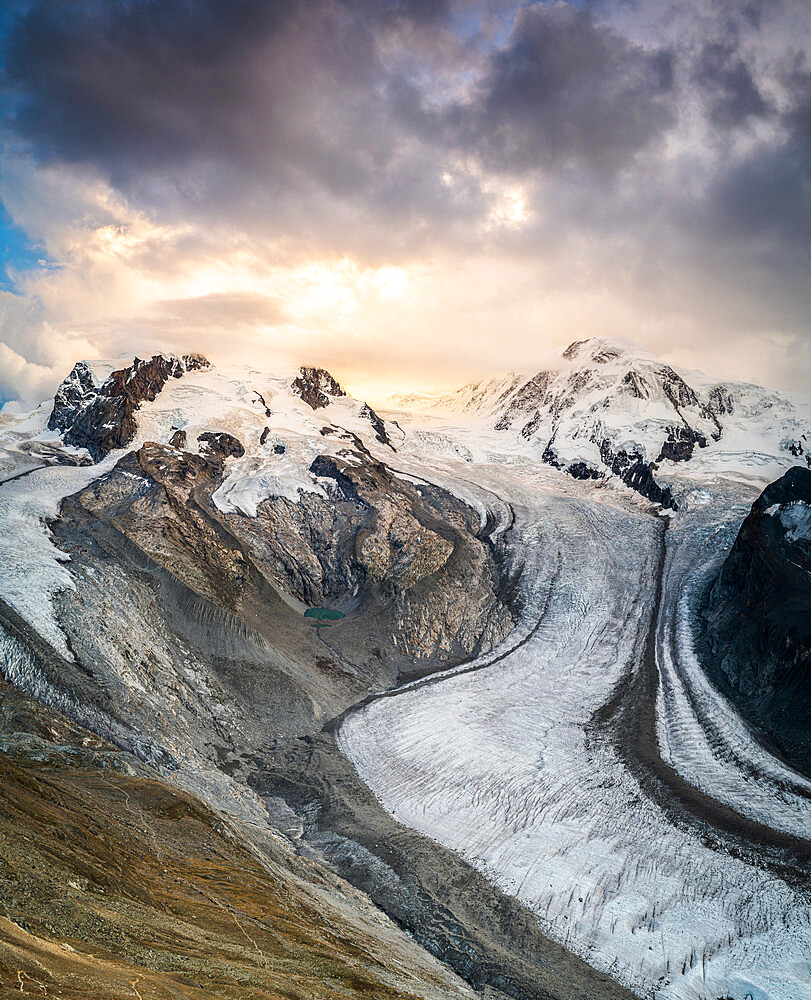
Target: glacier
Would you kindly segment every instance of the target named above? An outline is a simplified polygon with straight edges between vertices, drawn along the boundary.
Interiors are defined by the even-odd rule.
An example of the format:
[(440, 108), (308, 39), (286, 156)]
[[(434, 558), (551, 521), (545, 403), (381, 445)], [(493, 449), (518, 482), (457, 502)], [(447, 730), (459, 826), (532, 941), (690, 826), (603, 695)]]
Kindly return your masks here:
[[(769, 849), (731, 852), (708, 836), (709, 826), (652, 800), (598, 715), (630, 677), (625, 697), (632, 698), (648, 631), (655, 626), (659, 662), (663, 633), (693, 665), (674, 616), (652, 623), (659, 561), (693, 564), (689, 553), (664, 559), (664, 526), (653, 517), (588, 499), (556, 496), (548, 483), (543, 493), (514, 468), (492, 467), (477, 470), (517, 512), (515, 528), (530, 584), (524, 622), (525, 641), (502, 656), (408, 687), (348, 714), (339, 731), (339, 744), (392, 817), (458, 852), (537, 915), (543, 930), (641, 995), (671, 1000), (712, 1000), (722, 996), (806, 1000), (811, 969), (811, 912), (807, 887), (793, 885), (769, 866)], [(658, 727), (668, 763), (703, 790), (768, 823), (804, 836), (811, 822), (808, 783), (758, 749), (739, 721), (723, 745), (702, 744), (702, 719), (685, 713), (696, 682), (694, 670), (685, 678), (671, 662), (670, 669), (685, 687), (673, 694), (674, 678), (665, 673), (658, 700)], [(700, 690), (705, 713), (723, 725), (733, 715), (707, 683)], [(664, 575), (668, 605), (680, 570), (671, 567)]]
[[(542, 932), (634, 992), (652, 1000), (810, 1000), (811, 989), (811, 887), (808, 879), (811, 782), (768, 751), (704, 673), (694, 644), (701, 594), (733, 544), (737, 528), (765, 484), (792, 464), (807, 463), (811, 407), (806, 400), (674, 369), (628, 344), (600, 339), (567, 348), (559, 371), (499, 376), (446, 397), (403, 400), (380, 418), (369, 407), (318, 382), (309, 403), (295, 391), (297, 373), (225, 366), (185, 372), (140, 406), (133, 441), (96, 463), (47, 427), (47, 405), (28, 415), (0, 415), (0, 596), (66, 661), (74, 658), (55, 609), (77, 583), (68, 552), (56, 548), (50, 529), (63, 499), (106, 477), (126, 454), (156, 441), (172, 455), (174, 435), (183, 432), (184, 450), (199, 454), (199, 434), (233, 434), (244, 451), (226, 459), (211, 502), (218, 513), (252, 522), (269, 497), (300, 504), (309, 493), (329, 502), (335, 482), (312, 471), (320, 456), (379, 466), (418, 490), (438, 486), (468, 506), (486, 544), (506, 554), (517, 585), (518, 620), (498, 646), (450, 668), (372, 694), (340, 715), (335, 731), (338, 746), (390, 817), (458, 854), (535, 915)], [(172, 777), (221, 808), (264, 823), (264, 807), (249, 787), (216, 769), (177, 717), (161, 736), (181, 769)], [(237, 729), (230, 707), (213, 699), (202, 659), (178, 674), (182, 686), (225, 729)], [(129, 694), (164, 712), (168, 694), (133, 670), (116, 679)], [(797, 535), (808, 535), (808, 509), (802, 505), (779, 513)], [(98, 386), (116, 365), (98, 361), (89, 365)], [(279, 595), (297, 613), (305, 606), (279, 587)]]

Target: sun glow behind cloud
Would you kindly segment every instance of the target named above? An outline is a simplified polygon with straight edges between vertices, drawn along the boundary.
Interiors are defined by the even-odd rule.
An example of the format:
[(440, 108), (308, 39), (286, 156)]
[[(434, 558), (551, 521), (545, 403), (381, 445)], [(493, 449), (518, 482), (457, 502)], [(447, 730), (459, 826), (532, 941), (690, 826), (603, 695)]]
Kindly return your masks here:
[[(196, 0), (186, 9), (150, 0), (151, 21), (143, 22), (136, 9), (77, 2), (69, 18), (53, 0), (32, 0), (11, 28), (5, 57), (11, 117), (4, 133), (0, 194), (14, 226), (27, 237), (0, 302), (0, 398), (45, 396), (77, 357), (159, 349), (202, 350), (215, 358), (325, 364), (355, 387), (443, 389), (475, 375), (540, 365), (568, 340), (601, 334), (630, 337), (675, 362), (800, 388), (808, 379), (808, 199), (801, 166), (807, 162), (811, 69), (797, 42), (809, 28), (811, 7), (789, 0), (732, 9), (721, 1), (630, 5), (609, 0), (604, 5), (481, 3), (366, 5), (356, 0), (268, 5), (251, 0), (233, 8)], [(55, 66), (51, 55), (57, 40), (64, 58)]]

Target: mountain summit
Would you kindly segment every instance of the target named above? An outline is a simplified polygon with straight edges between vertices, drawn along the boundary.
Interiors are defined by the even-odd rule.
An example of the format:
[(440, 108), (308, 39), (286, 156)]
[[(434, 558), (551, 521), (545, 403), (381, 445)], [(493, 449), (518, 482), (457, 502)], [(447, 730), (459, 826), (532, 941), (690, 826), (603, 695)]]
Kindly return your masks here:
[(631, 342), (606, 338), (575, 341), (562, 351), (560, 368), (527, 375), (513, 373), (468, 384), (456, 391), (436, 398), (399, 397), (399, 406), (409, 404), (435, 416), (476, 422), (503, 433), (509, 447), (529, 450), (542, 461), (581, 479), (599, 479), (613, 474), (642, 495), (668, 508), (678, 505), (671, 488), (659, 475), (659, 469), (667, 473), (675, 463), (687, 463), (703, 449), (714, 456), (732, 451), (738, 455), (765, 453), (790, 461), (795, 457), (811, 465), (807, 439), (811, 424), (811, 406), (783, 394), (744, 383), (714, 381), (700, 373), (677, 370)]

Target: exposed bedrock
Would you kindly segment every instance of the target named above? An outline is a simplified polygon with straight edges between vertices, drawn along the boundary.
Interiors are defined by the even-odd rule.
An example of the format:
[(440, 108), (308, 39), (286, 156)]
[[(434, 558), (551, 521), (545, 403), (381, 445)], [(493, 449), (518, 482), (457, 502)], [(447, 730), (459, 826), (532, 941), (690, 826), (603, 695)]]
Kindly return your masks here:
[(685, 424), (681, 426), (674, 426), (669, 428), (668, 435), (663, 443), (657, 461), (668, 460), (675, 462), (687, 461), (692, 457), (695, 446), (702, 448), (706, 447), (708, 442), (704, 435)]
[(703, 609), (705, 627), (702, 644), (705, 667), (716, 683), (735, 701), (746, 716), (795, 766), (811, 775), (811, 470), (797, 465), (765, 489), (742, 524), (734, 544), (708, 592)]
[[(304, 494), (297, 505), (276, 497), (261, 503), (256, 518), (220, 512), (211, 499), (224, 475), (221, 440), (214, 454), (197, 455), (152, 442), (124, 456), (110, 472), (63, 502), (60, 516), (51, 526), (56, 545), (69, 554), (74, 588), (56, 596), (57, 614), (76, 663), (47, 660), (37, 683), (48, 701), (82, 713), (78, 720), (148, 760), (176, 760), (189, 747), (222, 765), (220, 757), (320, 729), (325, 722), (370, 693), (413, 675), (446, 667), (497, 644), (512, 627), (510, 578), (503, 553), (479, 535), (479, 516), (447, 492), (397, 479), (374, 461), (324, 459), (315, 466), (328, 495)], [(303, 614), (305, 607), (325, 604), (344, 610), (347, 616), (320, 633)], [(144, 744), (141, 748), (126, 734), (132, 730)]]
[(360, 415), (371, 423), (376, 439), (381, 443), (390, 447), (395, 450), (388, 435), (384, 422), (374, 409), (365, 402), (360, 411)]
[(653, 475), (655, 464), (645, 462), (641, 455), (635, 452), (629, 453), (621, 449), (613, 450), (607, 441), (602, 441), (600, 445), (600, 453), (602, 460), (625, 484), (650, 500), (667, 508), (676, 509), (677, 505), (670, 488), (661, 486)]
[(98, 385), (89, 366), (84, 362), (77, 363), (57, 391), (48, 425), (49, 429), (62, 431), (66, 444), (88, 450), (96, 462), (112, 451), (131, 443), (136, 433), (136, 412), (143, 402), (154, 400), (169, 378), (179, 378), (188, 371), (209, 368), (209, 363), (203, 356), (194, 354), (181, 357), (156, 355), (147, 361), (136, 358), (132, 365), (113, 372), (102, 385)]
[[(327, 495), (305, 494), (298, 505), (276, 498), (261, 503), (256, 518), (221, 513), (211, 500), (231, 459), (149, 442), (83, 490), (66, 499), (51, 528), (56, 546), (68, 554), (74, 588), (56, 596), (55, 609), (74, 660), (60, 657), (8, 608), (0, 607), (0, 662), (12, 682), (162, 773), (185, 790), (254, 824), (269, 822), (293, 835), (306, 824), (271, 786), (253, 778), (267, 751), (280, 753), (371, 693), (412, 675), (443, 668), (495, 645), (514, 624), (508, 597), (515, 589), (503, 540), (491, 543), (492, 525), (447, 491), (401, 479), (365, 455), (317, 460), (313, 470)], [(488, 929), (489, 912), (472, 920), (480, 902), (463, 901), (473, 871), (431, 846), (429, 864), (409, 877), (407, 909), (413, 905), (421, 942), (474, 982), (505, 983), (510, 997), (533, 998), (547, 995), (530, 987), (532, 976), (512, 977), (505, 942), (521, 920), (528, 947), (534, 947), (535, 920), (506, 899), (498, 931)], [(323, 827), (323, 843), (302, 847), (350, 875), (359, 887), (357, 856), (363, 857), (387, 878), (386, 870), (343, 835)], [(308, 602), (343, 608), (347, 616), (319, 633), (301, 613)], [(575, 960), (581, 991), (548, 995), (593, 997), (594, 972)], [(409, 833), (397, 865), (405, 874), (422, 838)], [(355, 772), (335, 749), (335, 777)], [(547, 966), (568, 959), (563, 950), (551, 945)], [(446, 870), (452, 874), (453, 899), (445, 900)], [(372, 796), (354, 776), (354, 790), (366, 800)], [(626, 996), (607, 981), (606, 997)], [(460, 924), (456, 908), (468, 913)]]
[(325, 407), (330, 403), (330, 397), (344, 397), (346, 393), (334, 377), (324, 369), (304, 366), (300, 368), (296, 378), (292, 384), (292, 390), (297, 395), (314, 410)]
[(490, 649), (512, 628), (512, 615), (501, 597), (504, 572), (500, 553), (479, 536), (478, 515), (452, 495), (440, 489), (395, 478), (385, 466), (370, 459), (367, 455), (361, 462), (319, 457), (311, 467), (328, 496), (305, 493), (296, 504), (282, 498), (270, 498), (259, 505), (255, 519), (223, 514), (219, 519), (244, 541), (262, 573), (290, 595), (311, 606), (329, 604), (358, 614), (333, 632), (352, 662), (365, 658), (357, 637), (368, 637), (360, 623), (369, 611), (380, 620), (373, 633), (382, 659), (406, 669), (412, 660), (455, 662), (483, 649)]
[(200, 453), (210, 460), (217, 464), (222, 464), (228, 457), (242, 457), (245, 453), (244, 447), (240, 441), (232, 435), (225, 432), (204, 432), (197, 437)]

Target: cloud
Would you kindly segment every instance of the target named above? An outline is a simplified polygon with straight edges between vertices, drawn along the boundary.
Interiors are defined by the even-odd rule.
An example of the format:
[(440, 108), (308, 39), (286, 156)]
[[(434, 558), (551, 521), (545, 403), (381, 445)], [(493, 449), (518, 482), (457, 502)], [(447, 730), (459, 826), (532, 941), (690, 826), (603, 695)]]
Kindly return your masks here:
[(763, 117), (768, 111), (768, 105), (756, 82), (751, 68), (738, 53), (735, 45), (729, 42), (714, 41), (704, 45), (693, 67), (693, 78), (706, 97), (708, 116), (712, 124), (723, 129), (739, 126), (752, 117)]
[[(6, 73), (14, 99), (14, 130), (40, 162), (87, 164), (100, 171), (110, 183), (146, 205), (181, 203), (184, 210), (209, 216), (239, 209), (244, 220), (275, 221), (280, 228), (303, 216), (303, 206), (328, 200), (351, 202), (361, 197), (385, 195), (389, 173), (398, 171), (400, 136), (389, 119), (383, 51), (394, 35), (424, 45), (429, 59), (436, 39), (425, 40), (428, 30), (442, 32), (447, 16), (443, 3), (374, 3), (361, 0), (236, 0), (232, 3), (198, 0), (170, 4), (154, 0), (133, 4), (100, 4), (87, 0), (68, 5), (42, 0), (16, 25), (7, 40)], [(401, 169), (398, 182), (419, 186), (425, 182)]]
[(673, 123), (673, 54), (665, 48), (646, 50), (630, 43), (606, 25), (598, 23), (591, 11), (561, 4), (535, 4), (520, 12), (506, 46), (494, 54), (471, 107), (460, 110), (461, 126), (469, 147), (481, 154), (489, 166), (498, 171), (519, 171), (542, 168), (550, 163), (577, 161), (597, 167), (619, 167)]
[(5, 40), (3, 90), (7, 110), (0, 194), (14, 222), (42, 247), (49, 267), (19, 275), (16, 294), (0, 301), (0, 341), (30, 363), (50, 370), (79, 356), (168, 347), (325, 360), (371, 384), (391, 367), (432, 382), (529, 363), (553, 344), (602, 332), (635, 337), (655, 351), (693, 353), (696, 367), (735, 357), (736, 374), (799, 386), (805, 375), (794, 359), (808, 349), (811, 68), (800, 41), (811, 32), (811, 7), (802, 0), (759, 0), (731, 6), (722, 0), (606, 0), (602, 3), (368, 0), (180, 0), (176, 3), (33, 0), (17, 7)]
[(16, 409), (19, 400), (29, 401), (43, 399), (51, 392), (55, 377), (55, 371), (46, 367), (32, 363), (0, 341), (0, 405), (5, 404), (11, 409)]
[(252, 293), (217, 292), (198, 296), (155, 301), (153, 308), (156, 318), (156, 323), (165, 325), (176, 322), (196, 328), (249, 326), (254, 327), (281, 325), (285, 318), (285, 312), (278, 299), (270, 296)]

